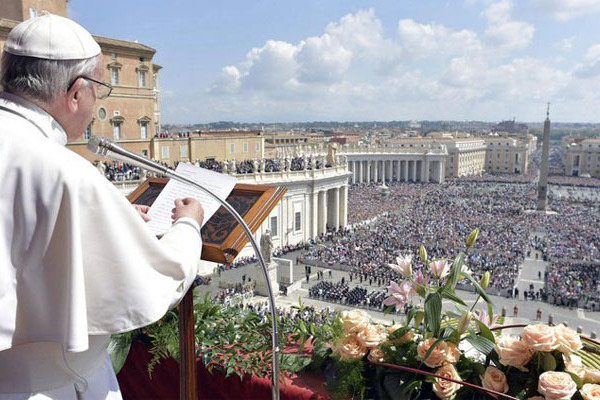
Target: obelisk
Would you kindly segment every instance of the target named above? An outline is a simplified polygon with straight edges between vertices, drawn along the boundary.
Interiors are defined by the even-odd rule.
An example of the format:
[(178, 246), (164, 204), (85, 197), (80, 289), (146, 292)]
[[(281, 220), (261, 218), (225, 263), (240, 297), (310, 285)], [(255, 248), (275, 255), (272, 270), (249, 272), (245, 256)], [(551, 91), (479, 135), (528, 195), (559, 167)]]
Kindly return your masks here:
[(547, 209), (547, 201), (548, 187), (547, 185), (548, 177), (549, 144), (550, 140), (550, 129), (549, 108), (550, 102), (547, 105), (547, 117), (544, 123), (542, 156), (538, 186), (538, 196), (537, 211), (541, 211), (545, 212)]

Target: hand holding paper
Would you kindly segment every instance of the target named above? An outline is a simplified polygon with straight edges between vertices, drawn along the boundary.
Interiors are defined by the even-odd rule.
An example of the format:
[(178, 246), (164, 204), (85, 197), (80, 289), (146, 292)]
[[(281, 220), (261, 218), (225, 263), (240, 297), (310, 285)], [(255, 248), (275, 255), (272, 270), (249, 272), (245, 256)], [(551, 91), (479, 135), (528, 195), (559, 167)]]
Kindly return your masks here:
[[(155, 235), (162, 235), (172, 224), (171, 213), (175, 199), (193, 198), (199, 201), (204, 210), (203, 226), (219, 208), (220, 204), (209, 195), (205, 193), (200, 189), (171, 179), (158, 196), (149, 211), (148, 214), (152, 219), (146, 224)], [(236, 179), (230, 176), (205, 169), (186, 163), (179, 163), (176, 169), (177, 172), (198, 183), (215, 194), (220, 198), (225, 200), (232, 190), (236, 183)]]

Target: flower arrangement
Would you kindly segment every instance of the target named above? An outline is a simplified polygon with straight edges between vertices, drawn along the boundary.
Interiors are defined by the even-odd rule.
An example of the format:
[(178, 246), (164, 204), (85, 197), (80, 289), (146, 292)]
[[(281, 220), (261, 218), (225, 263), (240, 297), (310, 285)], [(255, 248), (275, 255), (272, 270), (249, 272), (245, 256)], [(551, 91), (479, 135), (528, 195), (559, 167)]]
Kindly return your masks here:
[[(582, 365), (581, 359), (575, 355), (587, 346), (577, 332), (563, 325), (500, 326), (498, 316), (494, 315), (492, 302), (485, 292), (491, 276), (486, 272), (478, 282), (464, 265), (468, 251), (476, 241), (479, 231), (475, 228), (465, 241), (466, 249), (453, 260), (429, 259), (425, 247), (420, 247), (418, 261), (409, 256), (401, 256), (389, 267), (399, 272), (402, 282), (392, 282), (388, 288), (389, 296), (384, 302), (388, 312), (410, 306), (404, 323), (392, 325), (374, 322), (367, 313), (361, 310), (344, 311), (320, 324), (299, 319), (292, 320), (283, 315), (278, 318), (282, 345), (299, 345), (298, 352), (281, 354), (282, 374), (291, 374), (304, 369), (324, 370), (329, 390), (334, 398), (375, 398), (384, 400), (407, 399), (477, 399), (481, 398), (547, 400), (578, 399), (600, 399), (600, 370)], [(250, 374), (261, 376), (269, 375), (271, 357), (269, 320), (243, 309), (214, 304), (206, 297), (194, 299), (197, 352), (210, 372), (215, 369), (244, 378)], [(149, 373), (161, 359), (168, 357), (178, 358), (177, 312), (172, 311), (158, 323), (134, 332), (114, 337), (111, 347), (115, 369), (119, 369), (126, 358), (132, 336), (141, 336), (151, 343), (152, 360), (148, 366)], [(477, 298), (470, 308), (455, 292), (456, 284), (465, 279), (475, 288)], [(454, 305), (454, 310), (442, 310), (442, 300)], [(312, 345), (312, 356), (302, 350), (307, 341)], [(302, 315), (305, 307), (300, 303), (296, 310)], [(485, 305), (476, 309), (481, 300)]]
[[(525, 326), (518, 336), (502, 333), (502, 327), (497, 325), (498, 317), (493, 315), (492, 303), (485, 291), (491, 277), (487, 271), (478, 283), (464, 266), (466, 253), (462, 252), (451, 262), (441, 259), (429, 260), (425, 248), (421, 245), (419, 253), (420, 265), (413, 265), (412, 256), (400, 256), (392, 267), (403, 279), (401, 283), (392, 282), (388, 288), (390, 296), (384, 302), (389, 311), (402, 309), (405, 305), (412, 304), (404, 325), (388, 325), (372, 322), (367, 313), (361, 310), (343, 311), (338, 318), (340, 328), (331, 345), (332, 369), (338, 373), (330, 373), (329, 388), (335, 397), (373, 397), (383, 399), (419, 399), (424, 398), (455, 399), (491, 398), (560, 400), (558, 399), (600, 399), (600, 371), (582, 366), (579, 358), (573, 355), (584, 347), (580, 336), (574, 330), (563, 325), (553, 327), (541, 324)], [(478, 296), (474, 304), (469, 308), (455, 293), (455, 285), (464, 278), (474, 286)], [(466, 240), (466, 251), (475, 243), (478, 233), (476, 228)], [(453, 304), (457, 311), (442, 312), (442, 298)], [(481, 298), (488, 306), (481, 310), (474, 310)]]

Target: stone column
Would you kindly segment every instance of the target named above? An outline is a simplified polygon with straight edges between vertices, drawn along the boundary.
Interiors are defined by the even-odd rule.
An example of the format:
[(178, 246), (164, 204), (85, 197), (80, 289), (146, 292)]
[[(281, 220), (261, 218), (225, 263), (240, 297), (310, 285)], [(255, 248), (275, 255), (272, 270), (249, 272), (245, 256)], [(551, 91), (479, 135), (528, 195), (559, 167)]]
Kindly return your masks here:
[(377, 183), (379, 179), (379, 168), (378, 161), (376, 160), (374, 161), (372, 161), (374, 165), (373, 172), (373, 182), (376, 183)]
[(402, 160), (403, 168), (403, 180), (404, 182), (408, 182), (408, 160), (404, 160), (403, 162)]
[(327, 221), (327, 190), (319, 191), (319, 206), (318, 231), (320, 235), (326, 233)]
[(429, 174), (430, 162), (427, 160), (423, 160), (422, 163), (422, 176), (421, 181), (426, 183), (429, 182)]
[(363, 184), (363, 161), (361, 160), (362, 161), (358, 161), (358, 167), (359, 179), (359, 183)]
[(314, 190), (311, 199), (312, 214), (311, 223), (311, 235), (314, 239), (319, 233), (318, 229), (319, 213), (319, 192)]
[(351, 170), (352, 174), (351, 179), (352, 184), (355, 184), (356, 182), (356, 165), (355, 161), (351, 161), (353, 162), (349, 162), (348, 165), (349, 167), (352, 166)]
[(386, 160), (382, 160), (381, 162), (382, 166), (381, 171), (381, 182), (384, 183), (385, 183), (386, 175)]
[(335, 229), (339, 228), (340, 224), (340, 188), (338, 187), (339, 188), (334, 188), (332, 193), (333, 195), (333, 200), (332, 204), (334, 208), (332, 213), (333, 219), (332, 224)]
[(348, 205), (348, 186), (345, 185), (340, 188), (339, 211), (339, 219), (341, 227), (346, 227), (347, 223), (348, 211), (347, 213)]
[(396, 163), (396, 181), (399, 182), (401, 181), (401, 160), (397, 160)]
[(371, 181), (371, 161), (367, 160), (366, 163), (366, 183), (370, 183)]
[(412, 177), (412, 181), (415, 182), (417, 181), (417, 161), (415, 160), (411, 162), (413, 163)]

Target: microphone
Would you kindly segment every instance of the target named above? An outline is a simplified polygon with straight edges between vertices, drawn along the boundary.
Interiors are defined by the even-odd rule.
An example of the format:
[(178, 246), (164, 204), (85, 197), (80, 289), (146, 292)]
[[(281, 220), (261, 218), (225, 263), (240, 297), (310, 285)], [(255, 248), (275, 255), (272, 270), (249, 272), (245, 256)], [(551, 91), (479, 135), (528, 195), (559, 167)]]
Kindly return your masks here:
[(128, 163), (144, 169), (146, 169), (159, 174), (169, 175), (170, 172), (176, 173), (173, 170), (157, 162), (136, 153), (130, 151), (122, 147), (102, 136), (95, 136), (90, 137), (87, 148), (91, 152), (113, 160)]
[(203, 191), (221, 204), (237, 221), (243, 229), (252, 245), (257, 258), (262, 268), (266, 283), (270, 305), (270, 311), (272, 318), (272, 349), (273, 353), (272, 362), (272, 399), (277, 400), (280, 398), (279, 384), (279, 338), (277, 324), (277, 316), (274, 297), (266, 264), (251, 230), (243, 219), (233, 207), (201, 184), (180, 174), (174, 170), (146, 157), (128, 150), (120, 146), (104, 137), (95, 135), (90, 138), (86, 148), (93, 153), (115, 161), (124, 162), (174, 179), (183, 183), (191, 185)]

